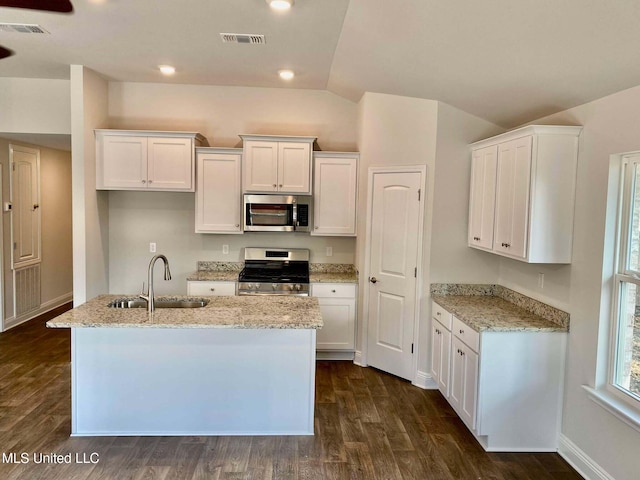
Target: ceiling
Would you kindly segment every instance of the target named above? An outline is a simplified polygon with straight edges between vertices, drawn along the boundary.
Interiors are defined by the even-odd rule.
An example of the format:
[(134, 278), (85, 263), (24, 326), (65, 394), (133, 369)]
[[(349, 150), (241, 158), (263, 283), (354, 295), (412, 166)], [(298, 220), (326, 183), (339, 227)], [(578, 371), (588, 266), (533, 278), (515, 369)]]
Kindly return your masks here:
[[(479, 1), (403, 0), (297, 0), (289, 13), (272, 12), (263, 0), (74, 0), (75, 14), (67, 15), (0, 7), (0, 23), (35, 23), (49, 31), (49, 35), (0, 32), (0, 44), (15, 51), (17, 55), (0, 61), (0, 77), (69, 78), (69, 64), (82, 64), (112, 80), (121, 81), (274, 87), (328, 90), (356, 102), (367, 91), (439, 100), (505, 127), (512, 127), (640, 84), (639, 44), (640, 0), (562, 0), (489, 0)], [(223, 44), (218, 33), (265, 34), (266, 45)], [(298, 75), (288, 84), (275, 75), (282, 68), (292, 68)], [(156, 67), (161, 64), (173, 64), (178, 72), (172, 77), (162, 77)]]

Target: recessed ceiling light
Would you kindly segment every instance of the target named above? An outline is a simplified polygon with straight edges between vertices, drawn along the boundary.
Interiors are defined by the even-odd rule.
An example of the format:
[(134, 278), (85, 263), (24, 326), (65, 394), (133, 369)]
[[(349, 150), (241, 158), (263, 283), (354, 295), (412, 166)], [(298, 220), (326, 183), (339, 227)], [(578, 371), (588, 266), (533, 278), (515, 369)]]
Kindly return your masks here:
[(286, 80), (291, 80), (293, 79), (295, 75), (293, 71), (291, 70), (280, 70), (278, 73), (281, 79)]
[(266, 0), (266, 1), (270, 6), (272, 9), (281, 10), (287, 10), (291, 8), (294, 3), (294, 0)]
[(159, 65), (158, 69), (159, 68), (162, 74), (167, 75), (173, 75), (175, 72), (175, 67), (168, 65)]

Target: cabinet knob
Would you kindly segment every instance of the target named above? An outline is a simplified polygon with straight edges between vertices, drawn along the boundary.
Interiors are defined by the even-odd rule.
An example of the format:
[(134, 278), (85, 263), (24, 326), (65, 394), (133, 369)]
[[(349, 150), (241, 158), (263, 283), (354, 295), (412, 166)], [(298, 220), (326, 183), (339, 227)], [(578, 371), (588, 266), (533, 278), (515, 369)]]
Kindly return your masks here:
[(460, 334), (464, 334), (464, 330), (460, 329), (459, 332)]
[(333, 288), (332, 293), (336, 293), (336, 290), (334, 289)]
[(146, 180), (142, 180), (142, 183), (145, 184), (146, 182)]
[(436, 312), (436, 314), (437, 316), (441, 316), (441, 312)]
[(154, 180), (149, 180), (148, 183), (152, 183), (153, 181)]
[(210, 291), (213, 291), (211, 292), (215, 291), (215, 288), (210, 288)]
[(319, 227), (317, 226), (313, 227), (317, 230)]
[(241, 225), (237, 224), (235, 226), (236, 228), (240, 228), (238, 227)]
[(272, 187), (277, 188), (277, 185), (275, 184), (272, 185), (274, 186)]

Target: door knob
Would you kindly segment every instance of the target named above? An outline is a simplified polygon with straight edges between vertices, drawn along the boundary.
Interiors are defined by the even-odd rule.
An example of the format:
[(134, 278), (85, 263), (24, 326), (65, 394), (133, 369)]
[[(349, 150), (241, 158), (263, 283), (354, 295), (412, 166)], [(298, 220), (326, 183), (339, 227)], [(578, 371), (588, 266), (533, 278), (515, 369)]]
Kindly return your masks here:
[(376, 284), (378, 280), (377, 279), (374, 275), (373, 277), (370, 277), (369, 280), (370, 282), (375, 284), (375, 282)]

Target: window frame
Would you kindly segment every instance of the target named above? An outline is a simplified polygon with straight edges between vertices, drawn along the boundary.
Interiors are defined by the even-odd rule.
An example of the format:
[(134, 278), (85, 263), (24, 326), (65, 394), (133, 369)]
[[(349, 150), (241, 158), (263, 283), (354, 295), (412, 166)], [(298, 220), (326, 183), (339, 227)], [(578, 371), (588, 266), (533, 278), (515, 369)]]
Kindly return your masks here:
[(609, 342), (609, 353), (606, 390), (617, 398), (640, 413), (640, 394), (636, 394), (618, 385), (616, 379), (616, 375), (620, 357), (618, 353), (621, 341), (621, 327), (620, 316), (625, 294), (624, 284), (634, 284), (640, 290), (640, 262), (636, 270), (630, 269), (630, 251), (633, 220), (633, 192), (636, 187), (635, 176), (636, 168), (640, 169), (640, 152), (633, 152), (621, 156), (616, 226), (615, 253), (614, 263), (615, 271), (612, 278), (613, 286), (611, 327)]

